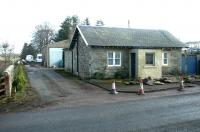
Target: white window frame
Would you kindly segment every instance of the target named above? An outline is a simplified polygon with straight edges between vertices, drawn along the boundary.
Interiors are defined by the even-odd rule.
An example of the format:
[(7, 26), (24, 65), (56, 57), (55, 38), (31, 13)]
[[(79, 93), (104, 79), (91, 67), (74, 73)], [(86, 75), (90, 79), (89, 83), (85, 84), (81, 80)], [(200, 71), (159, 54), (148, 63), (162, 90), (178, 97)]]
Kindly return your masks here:
[[(110, 67), (117, 66), (121, 66), (121, 53), (120, 51), (114, 52), (116, 51), (111, 51), (107, 52), (107, 65)], [(120, 55), (120, 59), (119, 57), (120, 61), (120, 64), (119, 65), (115, 64), (115, 58), (116, 60), (115, 55), (117, 53), (119, 53)], [(109, 65), (109, 61), (108, 60), (112, 58), (109, 58), (108, 54), (110, 53), (113, 53), (113, 59), (112, 57), (113, 61), (113, 64), (111, 65)], [(118, 58), (117, 57), (117, 59), (118, 59)]]
[[(162, 65), (167, 66), (168, 65), (169, 57), (167, 52), (163, 52), (162, 55)], [(164, 58), (164, 54), (167, 54), (167, 58)], [(167, 63), (166, 64), (164, 63), (165, 61), (163, 60), (167, 59)]]

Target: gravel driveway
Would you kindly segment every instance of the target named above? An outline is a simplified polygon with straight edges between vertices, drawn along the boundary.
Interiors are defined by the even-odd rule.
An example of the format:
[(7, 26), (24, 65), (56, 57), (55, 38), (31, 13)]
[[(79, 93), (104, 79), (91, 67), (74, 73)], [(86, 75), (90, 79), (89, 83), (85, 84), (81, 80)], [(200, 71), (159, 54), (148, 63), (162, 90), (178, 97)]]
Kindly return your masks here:
[(27, 64), (26, 69), (31, 85), (32, 88), (39, 94), (41, 101), (41, 103), (46, 104), (54, 104), (50, 106), (57, 106), (55, 107), (63, 106), (92, 105), (96, 104), (112, 102), (131, 99), (133, 95), (129, 94), (121, 94), (116, 96), (109, 94), (109, 92), (90, 84), (76, 78), (72, 77), (65, 77), (59, 74), (52, 69), (40, 67), (32, 67), (28, 65)]
[[(144, 96), (139, 96), (135, 94), (131, 93), (120, 93), (117, 95), (112, 95), (107, 91), (78, 79), (73, 77), (65, 77), (59, 74), (52, 69), (40, 67), (32, 67), (28, 65), (27, 64), (26, 69), (30, 82), (32, 88), (37, 92), (40, 97), (41, 103), (40, 101), (40, 105), (42, 104), (46, 104), (45, 107), (50, 106), (54, 108), (63, 107), (68, 107), (84, 105), (93, 105), (107, 103), (123, 101), (130, 100), (135, 100), (149, 98), (153, 97), (164, 96), (182, 94), (193, 92), (194, 92), (195, 89), (185, 91), (181, 93), (175, 90), (151, 93), (152, 94), (147, 94)], [(199, 88), (197, 90), (199, 93)]]

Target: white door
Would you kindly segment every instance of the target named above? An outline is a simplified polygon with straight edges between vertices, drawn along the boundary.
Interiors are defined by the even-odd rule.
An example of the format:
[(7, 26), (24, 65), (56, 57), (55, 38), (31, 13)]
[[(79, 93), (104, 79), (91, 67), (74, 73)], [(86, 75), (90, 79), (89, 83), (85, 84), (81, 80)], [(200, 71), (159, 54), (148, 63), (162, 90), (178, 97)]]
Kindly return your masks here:
[(54, 67), (54, 66), (58, 68), (61, 67), (62, 67), (63, 63), (63, 48), (49, 48), (49, 63), (50, 67)]

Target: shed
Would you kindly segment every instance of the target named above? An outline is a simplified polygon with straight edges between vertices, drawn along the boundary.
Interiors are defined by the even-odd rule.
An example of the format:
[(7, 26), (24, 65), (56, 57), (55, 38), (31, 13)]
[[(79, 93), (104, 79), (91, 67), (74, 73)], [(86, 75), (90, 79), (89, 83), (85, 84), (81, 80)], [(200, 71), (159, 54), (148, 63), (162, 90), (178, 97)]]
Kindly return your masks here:
[(50, 44), (43, 48), (43, 52), (44, 66), (49, 67), (65, 68), (64, 67), (64, 53), (63, 49), (65, 49), (69, 47), (69, 40), (64, 40), (62, 41), (56, 42), (52, 44)]

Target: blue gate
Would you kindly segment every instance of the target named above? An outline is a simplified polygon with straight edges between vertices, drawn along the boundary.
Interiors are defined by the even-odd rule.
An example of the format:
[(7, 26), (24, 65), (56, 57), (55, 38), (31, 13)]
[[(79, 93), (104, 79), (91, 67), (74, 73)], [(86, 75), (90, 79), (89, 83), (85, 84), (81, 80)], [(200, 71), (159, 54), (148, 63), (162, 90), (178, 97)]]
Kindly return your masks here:
[(195, 55), (190, 55), (184, 56), (183, 54), (182, 59), (182, 65), (181, 70), (182, 68), (182, 73), (185, 73), (189, 75), (193, 75), (197, 74), (197, 56)]

